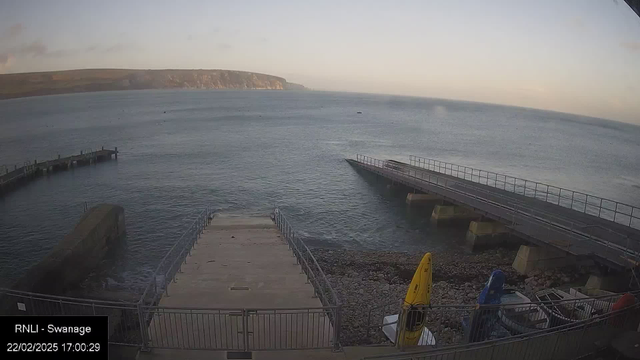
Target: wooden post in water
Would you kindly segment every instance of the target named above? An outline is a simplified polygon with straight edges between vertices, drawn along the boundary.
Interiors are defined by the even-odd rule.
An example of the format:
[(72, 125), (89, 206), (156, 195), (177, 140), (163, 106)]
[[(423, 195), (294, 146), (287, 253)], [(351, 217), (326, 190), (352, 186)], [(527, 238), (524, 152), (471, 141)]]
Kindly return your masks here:
[(119, 158), (118, 157), (118, 149), (119, 148), (115, 147), (115, 159)]

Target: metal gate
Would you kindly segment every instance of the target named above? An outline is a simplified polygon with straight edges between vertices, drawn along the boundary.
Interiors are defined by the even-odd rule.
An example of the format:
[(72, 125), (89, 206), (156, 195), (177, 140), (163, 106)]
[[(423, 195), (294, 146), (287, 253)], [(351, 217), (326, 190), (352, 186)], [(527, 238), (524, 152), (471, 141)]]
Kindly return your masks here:
[(285, 309), (189, 309), (159, 307), (144, 307), (149, 325), (144, 341), (149, 348), (250, 351), (255, 350), (310, 349), (333, 348), (337, 341), (337, 334), (333, 329), (332, 321), (339, 308), (335, 307)]

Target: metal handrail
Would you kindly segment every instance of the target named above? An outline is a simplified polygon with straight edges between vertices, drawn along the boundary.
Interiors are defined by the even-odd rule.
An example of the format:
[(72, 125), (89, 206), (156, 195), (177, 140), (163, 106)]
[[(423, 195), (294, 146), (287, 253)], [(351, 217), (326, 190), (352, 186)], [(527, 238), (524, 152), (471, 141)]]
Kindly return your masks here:
[[(288, 222), (284, 214), (277, 207), (274, 211), (275, 221), (278, 228), (282, 233), (298, 259), (302, 259), (305, 272), (309, 272), (313, 275), (314, 271), (306, 259), (305, 255), (309, 257), (318, 273), (320, 274), (324, 287), (329, 290), (330, 299), (330, 303), (324, 305), (333, 306), (340, 305), (340, 302), (335, 292), (314, 256), (307, 246), (300, 238), (296, 237), (295, 232)], [(299, 249), (297, 243), (301, 245), (302, 249)]]
[(275, 208), (273, 214), (274, 222), (287, 242), (294, 254), (298, 263), (300, 263), (308, 281), (311, 282), (314, 289), (314, 293), (317, 294), (325, 309), (335, 308), (335, 312), (329, 313), (333, 315), (332, 321), (334, 330), (333, 334), (334, 338), (333, 343), (334, 349), (340, 349), (340, 340), (342, 309), (342, 304), (317, 261), (315, 257), (304, 242), (296, 234), (293, 228), (289, 223), (280, 209)]
[[(363, 359), (395, 359), (410, 360), (422, 358), (422, 356), (455, 355), (460, 351), (476, 351), (485, 348), (491, 348), (495, 346), (518, 342), (546, 336), (557, 336), (558, 333), (581, 329), (585, 329), (590, 325), (607, 325), (609, 319), (622, 319), (625, 324), (631, 319), (623, 315), (633, 313), (640, 309), (640, 303), (635, 304), (622, 309), (595, 316), (585, 320), (582, 320), (548, 329), (543, 329), (523, 334), (515, 335), (499, 339), (481, 341), (481, 342), (461, 344), (444, 347), (390, 354), (378, 355), (364, 357)], [(522, 358), (527, 355), (525, 347), (525, 352), (519, 354)]]
[[(182, 263), (186, 261), (187, 256), (200, 235), (209, 223), (211, 217), (213, 213), (212, 207), (208, 206), (198, 214), (189, 227), (169, 250), (162, 259), (153, 273), (146, 287), (139, 300), (139, 304), (155, 304), (163, 293), (168, 294), (168, 283), (173, 280), (176, 273), (180, 271)], [(147, 296), (152, 295), (149, 300)]]
[[(598, 238), (590, 234), (583, 232), (584, 224), (578, 224), (574, 222), (543, 211), (544, 217), (551, 217), (562, 222), (556, 223), (551, 220), (532, 214), (531, 210), (520, 205), (513, 203), (504, 204), (495, 202), (473, 194), (462, 191), (449, 186), (449, 182), (457, 183), (450, 178), (427, 173), (428, 169), (423, 170), (417, 166), (413, 169), (404, 168), (404, 164), (391, 161), (382, 160), (363, 155), (358, 154), (356, 158), (357, 162), (397, 173), (401, 176), (426, 182), (434, 186), (444, 188), (451, 192), (461, 194), (483, 203), (498, 206), (511, 213), (509, 216), (521, 215), (527, 219), (520, 219), (529, 223), (534, 222), (546, 225), (545, 229), (550, 230), (552, 226), (556, 231), (560, 231), (577, 240), (590, 239), (607, 248), (622, 252), (628, 257), (638, 258), (640, 253), (629, 246), (638, 244), (631, 244), (627, 236), (627, 247), (623, 247)], [(505, 221), (512, 221), (512, 219), (505, 219)], [(417, 171), (421, 172), (419, 177)]]
[[(410, 155), (409, 164), (417, 167), (467, 180), (547, 202), (618, 223), (630, 227), (640, 229), (640, 208), (635, 206), (585, 193), (555, 186), (544, 183), (456, 164), (441, 161), (433, 159)], [(619, 216), (624, 219), (628, 218), (628, 222), (620, 222)]]

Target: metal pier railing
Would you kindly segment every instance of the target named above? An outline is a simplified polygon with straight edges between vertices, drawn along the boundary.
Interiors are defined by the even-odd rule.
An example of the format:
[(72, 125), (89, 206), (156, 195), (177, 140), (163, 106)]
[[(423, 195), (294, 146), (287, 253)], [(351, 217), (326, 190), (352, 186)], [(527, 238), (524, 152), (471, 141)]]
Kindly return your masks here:
[[(478, 188), (466, 186), (463, 180), (416, 166), (389, 160), (382, 160), (358, 154), (355, 163), (365, 169), (412, 188), (436, 194), (451, 202), (466, 206), (490, 218), (502, 222), (519, 235), (530, 241), (555, 247), (574, 255), (591, 257), (609, 266), (624, 269), (636, 266), (640, 255), (640, 241), (630, 235), (618, 232), (621, 229), (612, 229), (603, 224), (593, 225), (575, 217), (552, 209), (542, 208), (506, 195), (490, 188)], [(637, 233), (637, 230), (621, 225), (630, 233)], [(599, 220), (603, 223), (611, 223), (613, 228), (620, 225), (609, 221)], [(574, 212), (584, 217), (582, 213)]]
[(585, 193), (555, 186), (544, 183), (493, 172), (427, 158), (410, 155), (409, 160), (410, 165), (477, 183), (544, 201), (631, 227), (640, 229), (640, 209), (635, 206)]

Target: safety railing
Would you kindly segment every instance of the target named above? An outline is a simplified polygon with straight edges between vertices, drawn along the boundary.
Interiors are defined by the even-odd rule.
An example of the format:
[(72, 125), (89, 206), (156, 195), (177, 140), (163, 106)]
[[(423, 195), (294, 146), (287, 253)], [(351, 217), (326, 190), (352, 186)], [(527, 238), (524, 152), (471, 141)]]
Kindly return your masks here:
[(517, 230), (536, 239), (554, 239), (553, 245), (570, 252), (569, 246), (577, 244), (583, 240), (588, 239), (594, 241), (589, 245), (593, 253), (608, 261), (614, 260), (617, 265), (628, 266), (636, 261), (640, 255), (640, 244), (627, 236), (608, 229), (600, 228), (618, 241), (611, 242), (608, 237), (597, 237), (591, 231), (591, 226), (585, 227), (584, 223), (578, 223), (552, 212), (533, 209), (525, 204), (505, 198), (499, 194), (491, 194), (495, 197), (502, 198), (500, 203), (488, 200), (482, 189), (472, 192), (463, 191), (459, 186), (459, 181), (420, 167), (412, 167), (393, 161), (382, 160), (358, 154), (356, 158), (359, 163), (373, 167), (372, 171), (385, 172), (391, 172), (397, 181), (403, 182), (410, 186), (416, 186), (415, 181), (428, 183), (429, 186), (438, 188), (440, 192), (463, 202), (468, 206), (478, 209), (492, 209), (492, 215), (508, 223), (515, 223), (517, 217)]
[(145, 307), (145, 311), (152, 315), (149, 325), (147, 347), (152, 348), (245, 351), (262, 350), (315, 349), (337, 348), (335, 331), (331, 319), (337, 318), (338, 307), (277, 309), (223, 309), (189, 308)]
[(180, 272), (182, 264), (186, 263), (187, 257), (190, 253), (195, 243), (211, 220), (213, 213), (212, 208), (208, 206), (199, 213), (188, 228), (164, 256), (151, 276), (149, 281), (145, 289), (140, 298), (140, 303), (147, 305), (155, 305), (160, 299), (163, 293), (168, 295), (168, 284), (175, 279), (176, 273)]
[[(453, 345), (438, 346), (426, 345), (411, 351), (400, 353), (366, 357), (363, 359), (396, 359), (400, 360), (455, 359), (464, 358), (468, 356), (489, 360), (523, 358), (541, 359), (580, 358), (607, 346), (611, 339), (622, 332), (631, 330), (636, 331), (640, 320), (640, 303), (636, 303), (621, 309), (614, 310), (585, 319), (558, 325), (552, 328), (538, 329), (500, 338), (487, 339), (476, 342), (469, 341)], [(504, 326), (500, 319), (508, 314), (504, 312), (509, 309), (506, 305), (500, 308), (486, 308), (482, 310), (472, 310), (470, 316), (481, 326), (490, 325), (492, 321), (499, 326)], [(526, 317), (532, 304), (512, 305), (512, 310), (520, 312)]]
[[(419, 318), (426, 328), (423, 338), (426, 346), (439, 347), (485, 341), (540, 331), (555, 331), (559, 327), (595, 317), (612, 311), (614, 303), (619, 300), (622, 293), (584, 298), (575, 297), (557, 300), (531, 301), (516, 298), (519, 302), (494, 305), (438, 305), (405, 307), (401, 302), (395, 301), (369, 309), (366, 331), (367, 338), (371, 338), (372, 332), (380, 332), (386, 326), (394, 325), (401, 330), (395, 333), (400, 337), (404, 336), (406, 322), (418, 319), (410, 316), (408, 321), (406, 313), (419, 310), (424, 316)], [(384, 321), (385, 316), (398, 314), (398, 320), (391, 322)], [(631, 294), (637, 295), (637, 291)]]
[(208, 207), (197, 215), (189, 227), (169, 250), (158, 265), (139, 300), (135, 303), (101, 301), (31, 293), (0, 288), (0, 314), (17, 315), (109, 315), (109, 343), (138, 346), (144, 349), (157, 348), (182, 349), (233, 350), (243, 351), (289, 349), (340, 349), (341, 304), (322, 270), (304, 242), (297, 237), (281, 211), (274, 210), (274, 220), (314, 289), (314, 296), (318, 298), (323, 306), (304, 308), (251, 308), (233, 309), (211, 308), (176, 308), (157, 305), (161, 297), (169, 292), (168, 286), (186, 261), (191, 250), (200, 235), (213, 217), (212, 209)]
[(341, 304), (335, 292), (314, 256), (302, 239), (298, 236), (280, 209), (276, 208), (273, 214), (275, 223), (290, 247), (307, 278), (314, 288), (314, 292), (325, 308), (335, 308), (335, 311), (330, 312), (332, 324), (333, 324), (334, 346), (339, 349), (339, 345), (341, 322)]
[(543, 183), (465, 166), (450, 163), (437, 160), (410, 155), (409, 160), (410, 165), (492, 187), (540, 200), (608, 220), (634, 228), (640, 229), (640, 208), (613, 200), (608, 199)]
[(143, 310), (139, 304), (122, 302), (93, 300), (41, 294), (0, 288), (0, 314), (7, 315), (105, 315), (109, 317), (109, 343), (116, 344), (140, 346), (143, 342), (143, 330), (146, 326), (143, 320)]

